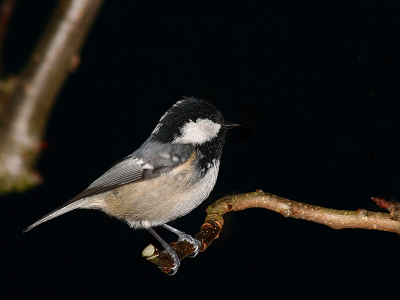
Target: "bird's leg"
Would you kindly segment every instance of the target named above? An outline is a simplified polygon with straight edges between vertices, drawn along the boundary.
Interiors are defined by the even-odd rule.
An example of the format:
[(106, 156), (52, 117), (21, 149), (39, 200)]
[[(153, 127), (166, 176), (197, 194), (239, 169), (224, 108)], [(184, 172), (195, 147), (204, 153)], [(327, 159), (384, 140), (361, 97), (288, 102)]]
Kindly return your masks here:
[(193, 254), (188, 257), (193, 258), (197, 256), (200, 250), (201, 246), (201, 242), (195, 238), (190, 235), (185, 233), (186, 232), (181, 231), (166, 224), (165, 224), (161, 226), (179, 236), (178, 241), (186, 241), (190, 243), (194, 248), (195, 250)]
[(171, 268), (171, 272), (167, 274), (171, 276), (176, 274), (180, 265), (180, 260), (177, 254), (170, 245), (166, 242), (151, 228), (146, 228), (162, 245), (164, 249), (163, 252), (167, 253), (172, 257), (174, 262), (174, 266)]

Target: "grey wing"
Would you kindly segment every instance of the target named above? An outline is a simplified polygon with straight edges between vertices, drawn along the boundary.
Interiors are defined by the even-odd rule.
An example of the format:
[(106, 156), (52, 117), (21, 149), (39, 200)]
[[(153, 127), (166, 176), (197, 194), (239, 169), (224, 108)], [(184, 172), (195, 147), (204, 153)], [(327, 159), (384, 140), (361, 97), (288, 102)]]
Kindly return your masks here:
[(90, 185), (89, 187), (79, 194), (53, 211), (43, 217), (25, 229), (24, 232), (28, 231), (40, 224), (73, 210), (79, 208), (85, 204), (86, 204), (85, 198), (99, 194), (115, 188), (122, 185), (141, 179), (144, 172), (142, 160), (140, 160), (131, 156), (129, 156), (115, 165)]
[[(149, 154), (146, 158), (141, 158), (137, 155), (142, 155), (140, 149), (136, 152), (122, 160), (111, 168), (95, 181), (86, 189), (76, 196), (53, 211), (43, 217), (24, 230), (25, 233), (40, 224), (80, 207), (86, 204), (85, 198), (109, 191), (125, 184), (140, 180), (144, 180), (162, 175), (167, 173), (177, 166), (185, 162), (189, 157), (193, 149), (189, 146), (182, 148), (182, 146), (174, 147), (170, 145), (170, 149), (163, 149), (163, 151), (171, 151), (175, 154), (167, 158), (157, 152), (146, 149)], [(160, 149), (160, 147), (152, 147), (149, 149)], [(179, 157), (178, 161), (173, 157)]]
[(147, 143), (131, 155), (125, 158), (111, 168), (94, 182), (86, 189), (68, 202), (68, 203), (108, 191), (125, 184), (140, 180), (144, 180), (160, 176), (169, 172), (178, 165), (182, 164), (188, 160), (193, 151), (193, 147), (189, 145), (182, 145), (162, 144), (161, 143)]
[(128, 157), (123, 160), (115, 165), (95, 181), (86, 189), (82, 192), (69, 201), (70, 202), (102, 193), (115, 188), (122, 185), (141, 179), (145, 169), (145, 164), (142, 159), (130, 157)]

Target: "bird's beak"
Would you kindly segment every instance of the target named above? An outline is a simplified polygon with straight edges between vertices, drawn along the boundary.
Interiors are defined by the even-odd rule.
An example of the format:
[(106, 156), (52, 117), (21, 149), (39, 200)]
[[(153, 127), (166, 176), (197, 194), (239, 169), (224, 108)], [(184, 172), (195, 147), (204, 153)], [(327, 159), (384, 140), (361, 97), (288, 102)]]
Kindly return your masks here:
[(240, 124), (235, 124), (228, 121), (225, 121), (225, 127), (228, 129), (233, 129), (233, 128), (241, 126)]

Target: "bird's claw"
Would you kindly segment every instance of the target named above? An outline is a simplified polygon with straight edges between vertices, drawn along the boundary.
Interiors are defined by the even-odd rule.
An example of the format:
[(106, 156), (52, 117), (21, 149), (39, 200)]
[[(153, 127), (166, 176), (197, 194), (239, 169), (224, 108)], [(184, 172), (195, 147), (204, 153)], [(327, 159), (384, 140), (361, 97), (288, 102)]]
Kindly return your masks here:
[(174, 262), (174, 264), (171, 270), (168, 274), (170, 276), (172, 276), (176, 274), (179, 268), (180, 264), (180, 260), (177, 254), (173, 249), (172, 247), (168, 245), (162, 252), (170, 255), (172, 258)]
[(197, 256), (200, 251), (202, 244), (199, 240), (184, 232), (170, 226), (171, 225), (164, 224), (163, 227), (172, 232), (178, 235), (178, 242), (186, 241), (192, 245), (194, 249), (194, 253), (188, 256), (191, 258), (193, 258)]
[(187, 257), (192, 258), (193, 258), (197, 256), (199, 254), (201, 247), (202, 243), (197, 239), (191, 236), (191, 235), (186, 234), (184, 235), (180, 235), (178, 240), (179, 242), (184, 241), (186, 241), (190, 243), (194, 248), (194, 252), (190, 255)]
[(179, 266), (177, 265), (172, 268), (171, 267), (171, 271), (166, 275), (172, 276), (176, 274), (178, 270)]

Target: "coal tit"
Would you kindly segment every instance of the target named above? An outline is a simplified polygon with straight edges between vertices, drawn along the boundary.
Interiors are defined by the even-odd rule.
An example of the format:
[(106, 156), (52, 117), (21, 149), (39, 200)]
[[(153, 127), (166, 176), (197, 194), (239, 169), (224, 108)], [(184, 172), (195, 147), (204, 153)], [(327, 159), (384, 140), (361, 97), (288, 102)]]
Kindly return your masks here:
[(168, 222), (189, 213), (208, 197), (216, 182), (227, 129), (239, 125), (227, 123), (221, 114), (215, 107), (208, 103), (194, 98), (184, 98), (172, 106), (161, 118), (150, 136), (140, 148), (112, 167), (81, 193), (52, 212), (43, 217), (24, 230), (25, 233), (40, 224), (75, 209), (99, 209), (109, 215), (125, 221), (131, 227), (136, 229), (145, 228), (155, 236), (163, 246), (166, 252), (172, 256), (175, 264), (170, 274), (175, 274), (179, 266), (180, 262), (175, 252), (151, 227), (162, 226), (178, 235), (180, 240), (186, 240), (192, 243), (198, 253), (200, 246), (200, 242), (189, 235), (166, 224)]

